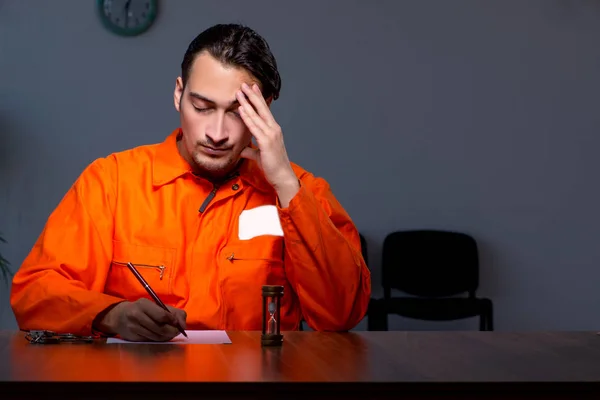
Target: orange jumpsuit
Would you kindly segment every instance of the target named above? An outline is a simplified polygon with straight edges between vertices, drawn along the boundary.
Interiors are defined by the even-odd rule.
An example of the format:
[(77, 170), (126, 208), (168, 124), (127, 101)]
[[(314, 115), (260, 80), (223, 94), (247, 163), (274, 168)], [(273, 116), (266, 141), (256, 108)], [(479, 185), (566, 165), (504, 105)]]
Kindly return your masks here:
[[(164, 303), (187, 311), (187, 329), (262, 330), (262, 284), (283, 285), (285, 293), (281, 305), (281, 330), (297, 330), (302, 318), (315, 330), (349, 330), (365, 316), (371, 292), (370, 274), (361, 255), (358, 232), (351, 219), (333, 195), (327, 183), (293, 164), (301, 189), (286, 208), (281, 208), (274, 191), (255, 162), (245, 159), (237, 174), (219, 186), (194, 175), (176, 148), (178, 128), (161, 143), (142, 146), (95, 160), (82, 173), (49, 217), (43, 231), (14, 277), (10, 299), (20, 329), (42, 329), (79, 334), (92, 334), (92, 321), (101, 310), (120, 301), (150, 297), (125, 264), (132, 262)], [(272, 229), (277, 223), (281, 232)]]

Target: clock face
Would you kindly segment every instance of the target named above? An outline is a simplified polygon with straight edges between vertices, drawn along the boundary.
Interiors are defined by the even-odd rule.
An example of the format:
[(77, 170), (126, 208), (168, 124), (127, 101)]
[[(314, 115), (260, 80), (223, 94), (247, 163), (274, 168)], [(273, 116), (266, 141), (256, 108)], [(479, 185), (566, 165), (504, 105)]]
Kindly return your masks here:
[(157, 11), (157, 0), (98, 0), (97, 5), (100, 18), (105, 26), (111, 31), (119, 35), (128, 36), (133, 36), (141, 34), (149, 28), (153, 23), (156, 17)]

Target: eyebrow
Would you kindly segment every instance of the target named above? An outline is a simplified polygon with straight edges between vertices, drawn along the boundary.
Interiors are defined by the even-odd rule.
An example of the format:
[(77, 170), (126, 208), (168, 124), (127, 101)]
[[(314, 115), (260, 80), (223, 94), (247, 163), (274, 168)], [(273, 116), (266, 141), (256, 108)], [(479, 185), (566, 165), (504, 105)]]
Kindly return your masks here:
[[(213, 104), (217, 104), (215, 101), (208, 98), (196, 92), (189, 92), (189, 94), (190, 96), (203, 101)], [(230, 107), (236, 104), (239, 104), (239, 101), (236, 99), (233, 100), (229, 102), (229, 107)]]

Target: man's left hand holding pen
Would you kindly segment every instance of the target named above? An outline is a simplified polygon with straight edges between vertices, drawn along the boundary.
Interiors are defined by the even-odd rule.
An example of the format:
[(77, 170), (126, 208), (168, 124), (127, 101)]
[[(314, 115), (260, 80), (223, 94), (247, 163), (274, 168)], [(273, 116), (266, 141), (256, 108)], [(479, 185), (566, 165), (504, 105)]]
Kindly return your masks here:
[(165, 310), (155, 303), (146, 298), (142, 298), (134, 302), (123, 301), (105, 310), (96, 317), (93, 325), (94, 329), (108, 335), (119, 335), (122, 339), (130, 341), (168, 341), (180, 334), (178, 327), (179, 326), (186, 330), (186, 314), (183, 310), (168, 306), (170, 313)]

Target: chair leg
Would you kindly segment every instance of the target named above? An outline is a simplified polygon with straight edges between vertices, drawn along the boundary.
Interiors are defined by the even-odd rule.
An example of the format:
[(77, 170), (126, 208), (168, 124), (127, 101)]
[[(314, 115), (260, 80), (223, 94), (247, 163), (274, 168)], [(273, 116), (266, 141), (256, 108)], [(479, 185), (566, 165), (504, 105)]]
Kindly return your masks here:
[(494, 330), (494, 326), (493, 305), (492, 301), (488, 299), (488, 315), (487, 319), (488, 323), (488, 329), (489, 331), (493, 331)]
[(487, 329), (487, 314), (485, 310), (482, 310), (482, 311), (479, 316), (479, 331), (486, 331)]
[(369, 305), (367, 315), (367, 331), (388, 331), (387, 313), (383, 305), (382, 300), (375, 299), (371, 299)]
[(480, 331), (493, 331), (494, 327), (493, 326), (493, 302), (489, 299), (482, 299), (482, 304), (480, 318)]

